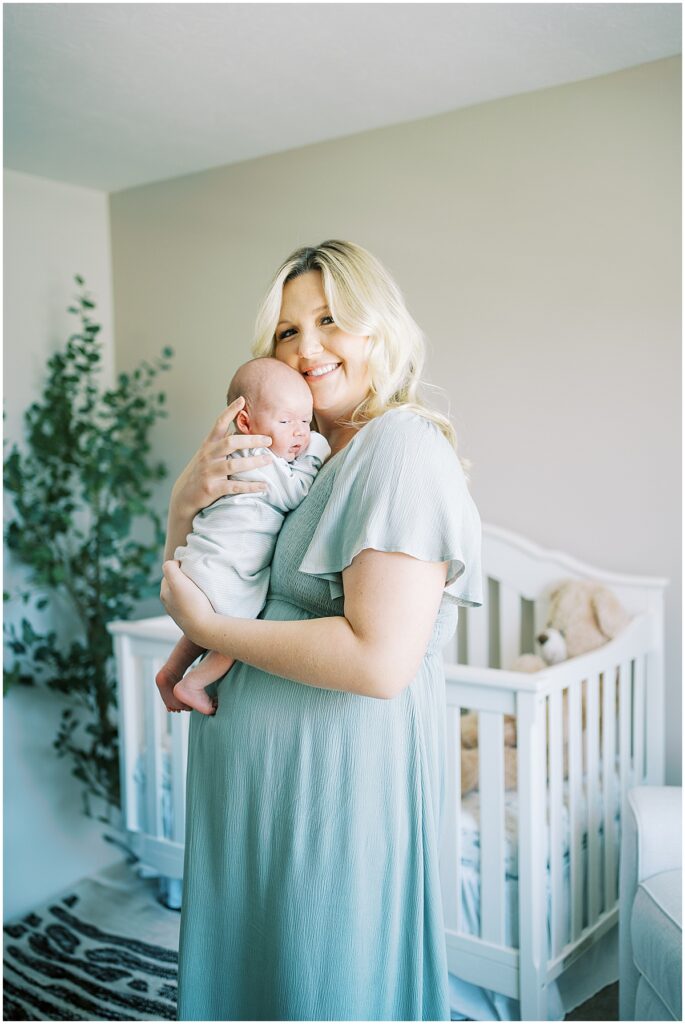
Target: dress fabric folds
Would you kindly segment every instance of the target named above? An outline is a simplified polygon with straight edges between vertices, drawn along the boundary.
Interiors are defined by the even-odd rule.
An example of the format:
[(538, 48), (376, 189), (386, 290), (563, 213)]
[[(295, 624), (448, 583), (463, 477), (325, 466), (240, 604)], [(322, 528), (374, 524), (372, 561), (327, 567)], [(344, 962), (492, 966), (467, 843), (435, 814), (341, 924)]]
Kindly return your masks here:
[(267, 601), (261, 619), (298, 620), (343, 614), (342, 571), (363, 548), (398, 551), (429, 561), (449, 561), (448, 580), (431, 639), (415, 679), (395, 698), (384, 700), (297, 683), (238, 662), (215, 687), (219, 706), (213, 718), (192, 711), (189, 745), (184, 882), (179, 959), (178, 1019), (183, 1020), (450, 1020), (449, 992), (438, 860), (444, 788), (445, 736), (445, 685), (441, 649), (456, 629), (457, 605), (481, 605), (481, 523), (455, 452), (434, 424), (416, 413), (398, 408), (372, 421), (322, 467), (306, 499), (287, 517), (276, 544)]

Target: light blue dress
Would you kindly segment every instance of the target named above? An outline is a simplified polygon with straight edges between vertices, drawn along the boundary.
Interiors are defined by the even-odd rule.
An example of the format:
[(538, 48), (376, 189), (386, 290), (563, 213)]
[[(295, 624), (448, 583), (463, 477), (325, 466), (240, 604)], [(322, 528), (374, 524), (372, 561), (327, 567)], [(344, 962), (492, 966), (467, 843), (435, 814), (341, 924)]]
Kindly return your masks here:
[(323, 466), (305, 500), (287, 517), (276, 546), (264, 619), (298, 620), (343, 614), (342, 570), (365, 548), (405, 553), (428, 561), (449, 561), (448, 582), (431, 639), (416, 677), (396, 698), (385, 700), (301, 684), (238, 663), (217, 686), (218, 710), (213, 718), (192, 711), (189, 748), (184, 889), (180, 939), (178, 1018), (186, 1020), (450, 1020), (448, 980), (438, 863), (445, 752), (445, 686), (441, 648), (455, 632), (458, 604), (481, 605), (480, 520), (455, 452), (434, 424), (409, 410), (393, 410), (362, 427), (349, 444)]

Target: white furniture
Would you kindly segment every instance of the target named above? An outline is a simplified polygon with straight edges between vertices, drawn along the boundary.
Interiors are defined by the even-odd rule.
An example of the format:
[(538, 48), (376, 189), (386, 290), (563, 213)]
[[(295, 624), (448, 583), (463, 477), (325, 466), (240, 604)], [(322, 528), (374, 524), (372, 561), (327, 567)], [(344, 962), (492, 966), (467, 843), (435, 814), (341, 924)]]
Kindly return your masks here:
[[(661, 785), (664, 780), (663, 601), (668, 580), (623, 575), (596, 569), (557, 551), (548, 551), (504, 529), (483, 524), (484, 607), (461, 609), (455, 642), (446, 649), (448, 765), (441, 868), (448, 962), (456, 1013), (461, 1012), (459, 988), (481, 989), (503, 1000), (515, 1000), (522, 1020), (547, 1020), (557, 980), (585, 954), (603, 952), (617, 927), (620, 826), (629, 788), (643, 784)], [(126, 829), (141, 860), (167, 877), (182, 877), (187, 715), (167, 715), (155, 689), (153, 677), (179, 633), (165, 618), (113, 625), (119, 681), (122, 786)], [(568, 578), (596, 580), (611, 588), (634, 618), (617, 638), (595, 651), (531, 675), (505, 670), (521, 651), (534, 651), (534, 638), (545, 625), (549, 592)], [(460, 710), (475, 709), (479, 716), (480, 778), (477, 821), (472, 813), (473, 796), (460, 799)], [(518, 782), (515, 794), (504, 791), (503, 715), (516, 716)], [(604, 967), (597, 989), (618, 978), (616, 953)], [(568, 780), (563, 779), (562, 718), (568, 716)], [(587, 730), (581, 729), (581, 704), (587, 708)], [(512, 807), (517, 815), (512, 857)], [(467, 853), (478, 849), (477, 866)], [(493, 1019), (484, 1010), (479, 1019)]]
[(619, 1014), (621, 1020), (682, 1020), (682, 787), (641, 786), (629, 791), (621, 845), (619, 953), (620, 961), (619, 992)]

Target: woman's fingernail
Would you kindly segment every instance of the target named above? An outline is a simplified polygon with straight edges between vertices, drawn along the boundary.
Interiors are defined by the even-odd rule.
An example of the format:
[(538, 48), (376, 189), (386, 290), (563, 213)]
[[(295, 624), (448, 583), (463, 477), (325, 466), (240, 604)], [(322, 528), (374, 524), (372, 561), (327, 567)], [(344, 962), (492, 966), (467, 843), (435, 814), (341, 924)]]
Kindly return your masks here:
[(269, 445), (273, 442), (271, 437), (266, 437), (266, 436), (262, 438), (263, 443), (267, 445)]

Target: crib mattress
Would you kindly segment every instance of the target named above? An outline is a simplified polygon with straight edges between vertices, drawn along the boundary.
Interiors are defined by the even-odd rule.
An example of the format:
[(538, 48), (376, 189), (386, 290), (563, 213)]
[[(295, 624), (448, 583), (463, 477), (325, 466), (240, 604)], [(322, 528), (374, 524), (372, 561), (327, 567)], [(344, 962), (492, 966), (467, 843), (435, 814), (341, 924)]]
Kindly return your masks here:
[[(462, 798), (461, 833), (461, 858), (464, 865), (480, 868), (480, 792), (474, 791)], [(507, 876), (518, 878), (518, 794), (516, 790), (506, 790), (505, 795), (504, 811), (505, 823), (505, 866)], [(568, 858), (570, 837), (569, 818), (569, 784), (566, 778), (563, 783), (562, 846), (564, 856)], [(616, 823), (620, 817), (620, 781), (617, 762), (614, 773), (613, 787), (613, 816)], [(600, 832), (603, 832), (604, 799), (600, 772), (600, 783), (594, 795), (597, 819), (600, 823)], [(587, 842), (587, 811), (586, 800), (582, 800), (580, 809), (583, 849)], [(546, 829), (546, 862), (549, 866), (549, 852), (550, 836)], [(587, 794), (587, 776), (583, 776), (583, 792)], [(549, 823), (549, 793), (547, 793), (547, 820)]]
[[(561, 977), (548, 986), (548, 1020), (560, 1020), (593, 994), (618, 979), (618, 928), (613, 928)], [(474, 791), (463, 798), (461, 825), (462, 872), (461, 895), (461, 931), (480, 936), (480, 794)], [(450, 973), (450, 1003), (452, 1020), (520, 1020), (520, 1001), (466, 981)], [(512, 789), (505, 795), (505, 911), (504, 932), (506, 945), (518, 948), (519, 922), (518, 881), (518, 793)], [(563, 912), (562, 943), (570, 942), (570, 857), (569, 848), (568, 779), (563, 787), (562, 840), (563, 857), (562, 862)], [(619, 777), (617, 769), (614, 775), (614, 825), (613, 834), (614, 854), (617, 859), (620, 842), (620, 796)], [(547, 952), (549, 957), (551, 946), (551, 891), (549, 857), (549, 829), (546, 829), (546, 854)], [(599, 827), (600, 862), (603, 860), (604, 838), (603, 815), (603, 792), (600, 784), (595, 796)], [(582, 821), (581, 857), (583, 865), (582, 876), (586, 879), (587, 847), (587, 816)], [(603, 872), (600, 872), (600, 903), (604, 900)], [(585, 908), (587, 895), (584, 886), (583, 903)], [(587, 780), (583, 780), (586, 793)]]

